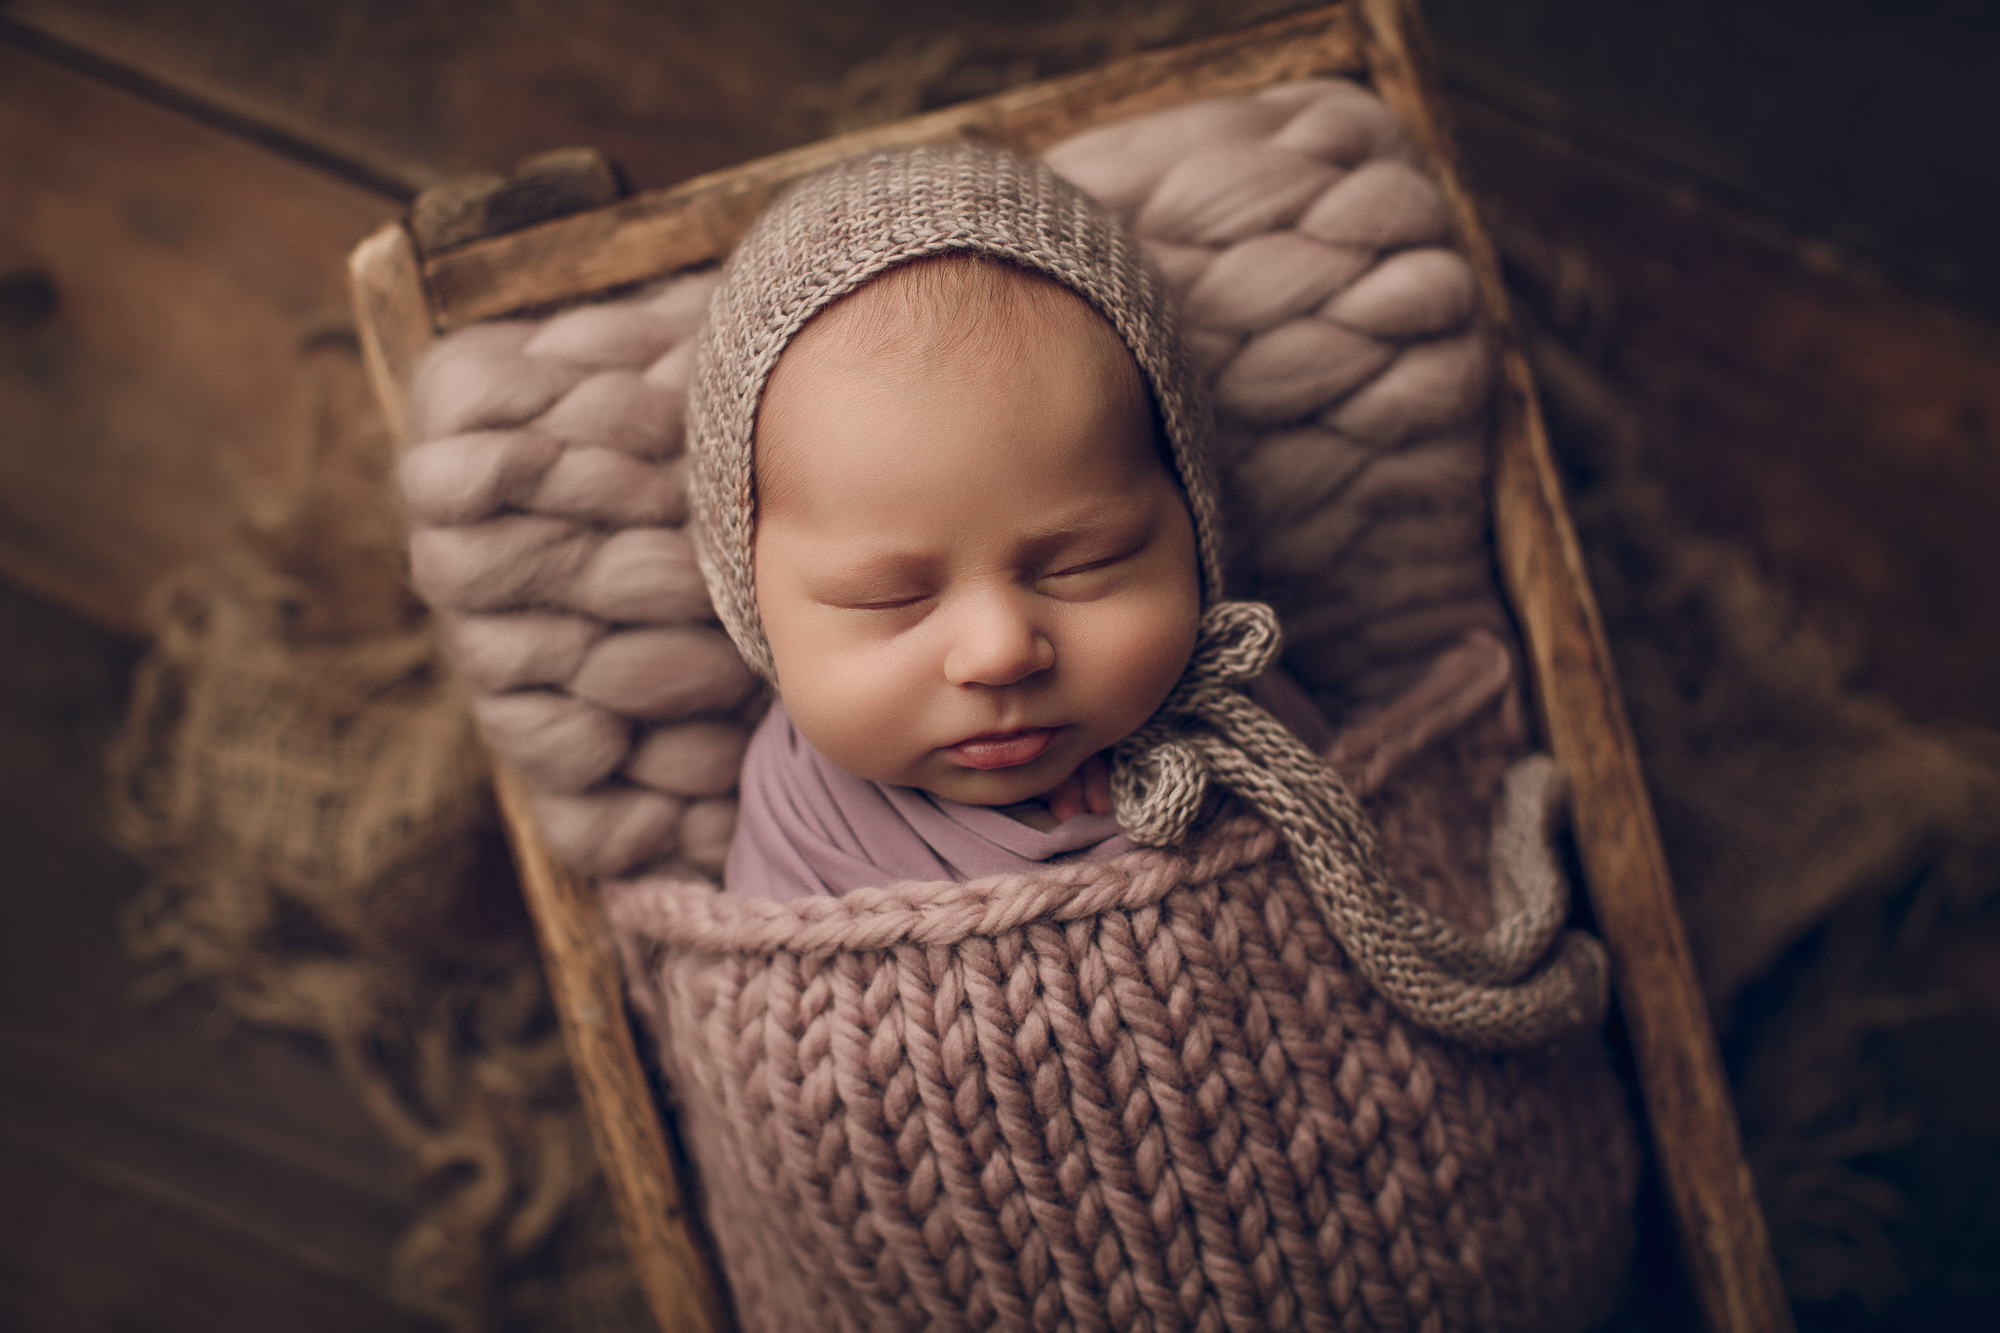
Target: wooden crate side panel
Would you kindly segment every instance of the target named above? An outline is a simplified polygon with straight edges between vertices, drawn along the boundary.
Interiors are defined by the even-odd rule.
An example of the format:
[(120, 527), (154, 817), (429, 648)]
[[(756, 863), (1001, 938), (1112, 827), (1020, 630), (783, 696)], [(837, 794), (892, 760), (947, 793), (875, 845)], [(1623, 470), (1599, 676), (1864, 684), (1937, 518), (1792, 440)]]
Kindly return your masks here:
[(438, 325), (448, 328), (629, 283), (721, 258), (786, 183), (857, 153), (880, 147), (977, 139), (1035, 152), (1089, 126), (1198, 98), (1240, 92), (1315, 74), (1363, 74), (1350, 8), (1341, 6), (1275, 21), (1241, 34), (1128, 58), (1095, 72), (1051, 80), (910, 119), (841, 135), (599, 210), (482, 241), (426, 259), (424, 269)]
[(1529, 369), (1513, 332), (1498, 262), (1456, 171), (1454, 151), (1434, 108), (1442, 106), (1411, 9), (1399, 0), (1361, 0), (1381, 92), (1438, 164), (1484, 292), (1505, 340), (1494, 479), (1495, 541), (1504, 582), (1525, 638), (1545, 737), (1570, 783), (1573, 824), (1597, 927), (1612, 958), (1614, 979), (1633, 1046), (1657, 1157), (1702, 1309), (1711, 1328), (1736, 1333), (1779, 1333), (1793, 1324), (1746, 1159), (1728, 1082), (1679, 911), (1604, 631), (1551, 456)]
[(665, 1139), (663, 1124), (640, 1060), (625, 1006), (623, 974), (593, 888), (562, 865), (543, 842), (525, 782), (510, 769), (496, 763), (496, 792), (549, 975), (550, 987), (595, 1143), (640, 1285), (661, 1328), (676, 1333), (721, 1333), (734, 1327), (709, 1250), (691, 1214)]

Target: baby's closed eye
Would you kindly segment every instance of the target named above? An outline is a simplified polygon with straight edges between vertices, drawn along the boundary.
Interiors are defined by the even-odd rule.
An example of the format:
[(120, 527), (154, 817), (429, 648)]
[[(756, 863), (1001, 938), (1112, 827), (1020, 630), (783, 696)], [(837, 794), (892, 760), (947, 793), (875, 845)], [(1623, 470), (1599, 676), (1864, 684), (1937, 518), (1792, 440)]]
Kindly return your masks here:
[(922, 605), (936, 596), (936, 588), (928, 584), (870, 585), (864, 582), (847, 585), (835, 583), (813, 589), (813, 600), (832, 609), (856, 611), (889, 611), (908, 610)]
[(1115, 584), (1127, 566), (1148, 549), (1153, 536), (1153, 524), (1123, 525), (1117, 529), (1090, 534), (1067, 541), (1049, 558), (1041, 562), (1031, 579), (1038, 590), (1055, 596), (1072, 597)]
[(939, 560), (916, 553), (893, 553), (848, 560), (834, 559), (811, 568), (800, 580), (801, 589), (812, 602), (836, 610), (873, 611), (907, 609), (935, 597), (946, 576)]

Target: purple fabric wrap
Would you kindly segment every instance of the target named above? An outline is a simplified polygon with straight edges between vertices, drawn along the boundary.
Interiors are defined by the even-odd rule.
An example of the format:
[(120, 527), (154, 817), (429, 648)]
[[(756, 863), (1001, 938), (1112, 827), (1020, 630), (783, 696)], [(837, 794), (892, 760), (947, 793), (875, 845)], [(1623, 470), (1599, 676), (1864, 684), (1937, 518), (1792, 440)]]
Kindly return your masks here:
[(959, 881), (1027, 870), (1055, 860), (1101, 860), (1133, 849), (1111, 815), (1078, 815), (1043, 833), (996, 809), (962, 804), (915, 788), (883, 785), (851, 775), (824, 758), (796, 731), (781, 700), (775, 702), (752, 738), (743, 762), (738, 822), (725, 869), (724, 888), (738, 895), (780, 901), (902, 882)]

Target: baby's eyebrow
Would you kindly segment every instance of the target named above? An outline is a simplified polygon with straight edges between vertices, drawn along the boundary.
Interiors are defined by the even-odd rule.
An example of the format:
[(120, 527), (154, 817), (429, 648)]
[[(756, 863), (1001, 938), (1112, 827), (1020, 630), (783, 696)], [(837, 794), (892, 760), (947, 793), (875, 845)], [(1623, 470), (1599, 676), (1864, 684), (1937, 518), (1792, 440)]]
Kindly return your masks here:
[(816, 589), (844, 594), (874, 593), (901, 585), (918, 583), (935, 576), (938, 564), (936, 557), (915, 552), (884, 551), (826, 563), (813, 571), (809, 581)]
[(1024, 525), (1023, 544), (1033, 550), (1050, 550), (1072, 541), (1108, 535), (1121, 536), (1144, 525), (1149, 516), (1147, 507), (1126, 501), (1108, 503), (1096, 502), (1072, 514), (1058, 515), (1042, 523)]

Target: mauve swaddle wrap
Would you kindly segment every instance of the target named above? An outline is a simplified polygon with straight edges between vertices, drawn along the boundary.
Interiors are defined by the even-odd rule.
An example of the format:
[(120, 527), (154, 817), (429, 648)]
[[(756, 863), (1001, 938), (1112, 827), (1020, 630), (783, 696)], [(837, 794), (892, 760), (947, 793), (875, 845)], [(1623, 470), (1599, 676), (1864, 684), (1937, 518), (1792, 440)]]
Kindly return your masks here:
[(1059, 856), (1097, 860), (1131, 849), (1111, 815), (1078, 814), (1049, 832), (1035, 829), (994, 808), (966, 805), (913, 788), (883, 785), (846, 773), (819, 754), (795, 729), (781, 701), (775, 701), (751, 741), (742, 766), (740, 823), (723, 878), (732, 895), (782, 902), (819, 894), (839, 894), (901, 880), (963, 880), (1010, 872), (1027, 872)]
[[(1617, 1089), (1589, 1040), (1560, 1051), (1485, 1056), (1420, 1034), (1359, 980), (1268, 829), (1251, 819), (1208, 830), (1198, 846), (959, 885), (898, 885), (794, 904), (743, 902), (695, 879), (719, 868), (734, 817), (734, 772), (764, 696), (716, 624), (688, 543), (680, 422), (695, 316), (715, 277), (696, 273), (643, 295), (533, 322), (469, 328), (444, 341), (417, 386), (419, 438), (404, 467), (417, 585), (439, 607), (493, 747), (527, 775), (557, 853), (600, 877), (636, 991), (654, 1024), (747, 1327), (1556, 1328), (1581, 1326), (1622, 1269), (1637, 1152)], [(1287, 665), (1329, 717), (1346, 720), (1391, 702), (1467, 631), (1511, 632), (1492, 580), (1486, 483), (1491, 346), (1444, 204), (1385, 107), (1353, 84), (1319, 81), (1183, 108), (1079, 136), (1048, 159), (1129, 221), (1175, 291), (1191, 351), (1214, 393), (1230, 584), (1284, 612)], [(1424, 762), (1476, 830), (1493, 789), (1446, 744)], [(1452, 861), (1464, 828), (1438, 835), (1435, 804), (1398, 798), (1389, 813)], [(1490, 776), (1523, 751), (1511, 730), (1493, 727), (1473, 766)]]

